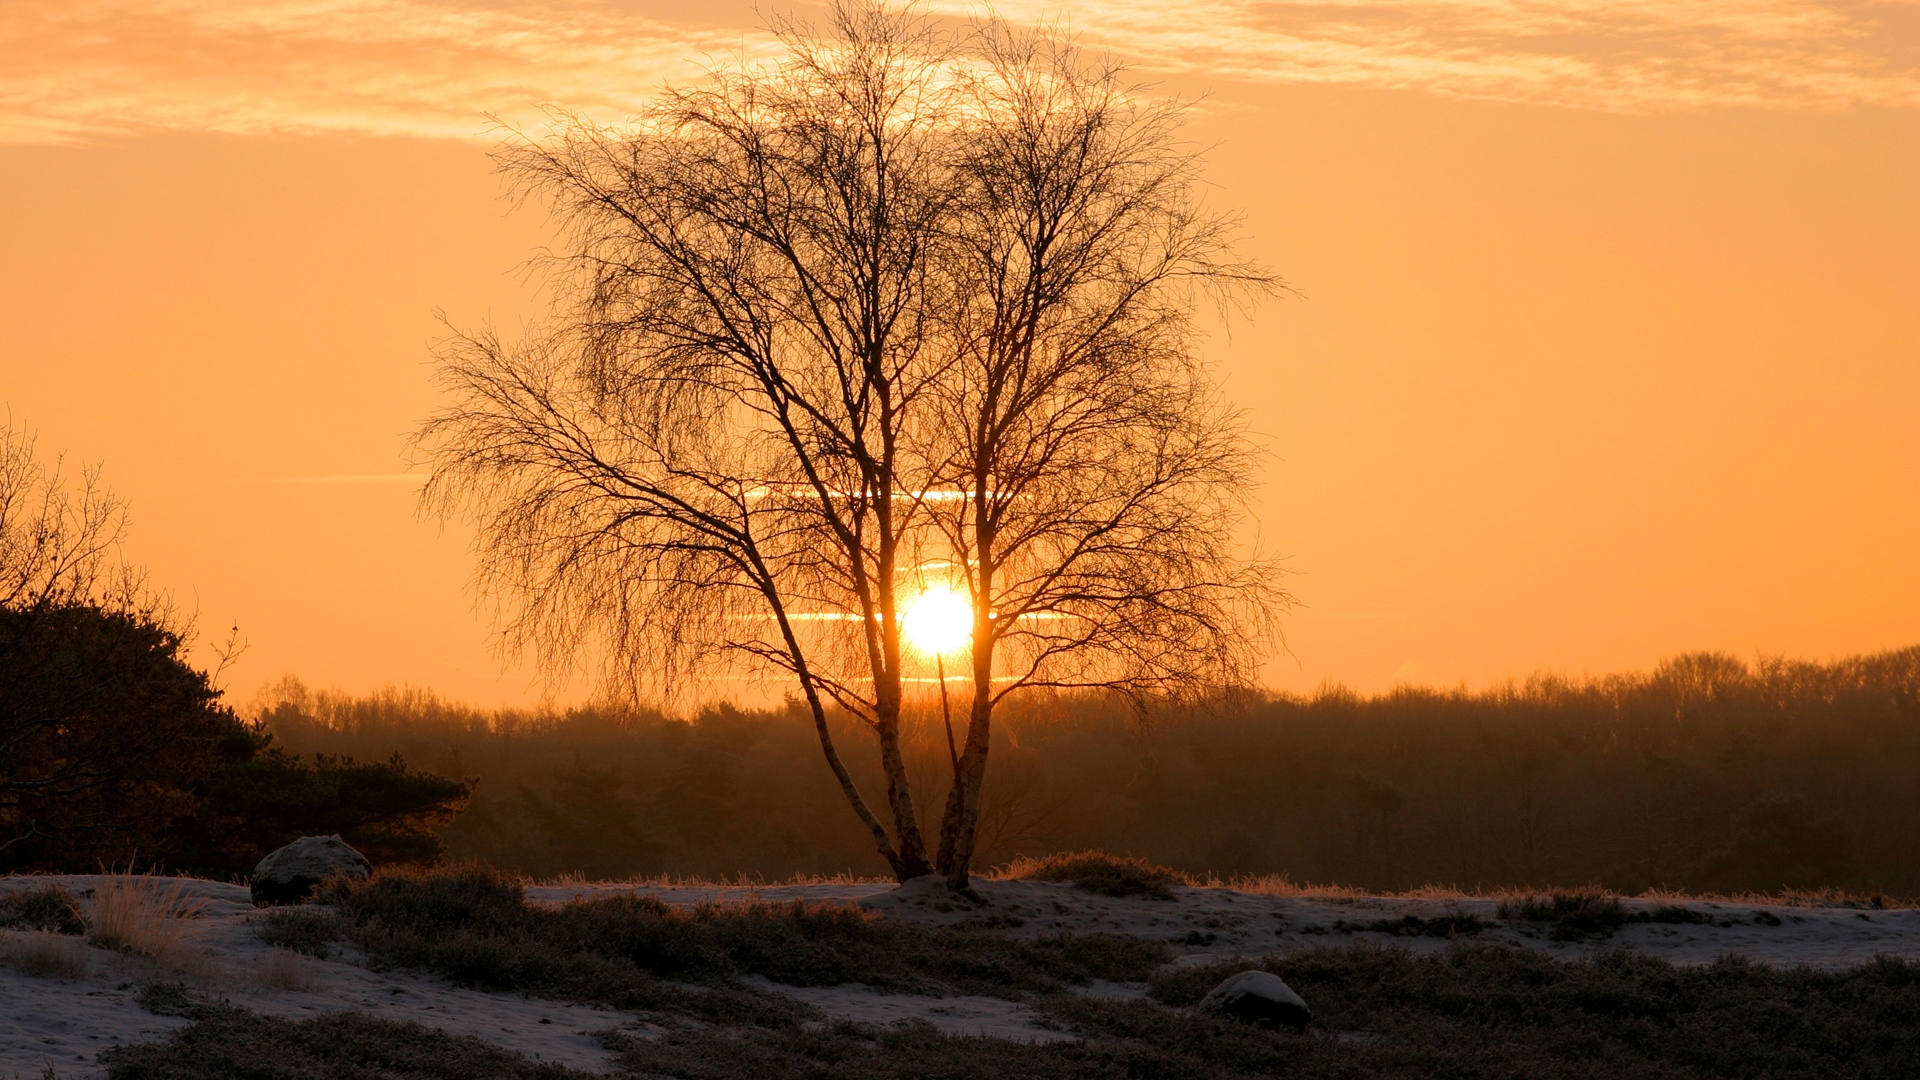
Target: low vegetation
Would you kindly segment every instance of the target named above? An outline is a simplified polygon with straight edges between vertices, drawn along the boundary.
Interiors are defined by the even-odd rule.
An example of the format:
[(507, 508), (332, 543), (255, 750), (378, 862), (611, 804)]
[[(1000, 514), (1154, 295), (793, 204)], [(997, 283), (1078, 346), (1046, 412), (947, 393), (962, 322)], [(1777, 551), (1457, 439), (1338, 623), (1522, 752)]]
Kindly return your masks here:
[(740, 980), (749, 974), (796, 987), (862, 983), (877, 989), (923, 994), (970, 993), (1025, 999), (1098, 979), (1142, 980), (1171, 957), (1162, 944), (1111, 935), (1060, 935), (1021, 940), (979, 929), (926, 927), (890, 920), (846, 904), (792, 902), (674, 908), (652, 898), (623, 893), (579, 899), (555, 906), (528, 903), (519, 880), (486, 868), (469, 866), (428, 871), (386, 872), (364, 882), (334, 879), (321, 895), (334, 914), (270, 915), (261, 921), (261, 935), (272, 943), (318, 956), (332, 935), (345, 936), (380, 964), (429, 970), (462, 985), (627, 1008), (694, 1015), (705, 1020), (781, 1027), (809, 1015), (789, 998), (753, 989)]
[(94, 945), (119, 952), (158, 958), (172, 954), (184, 930), (184, 921), (200, 916), (206, 901), (187, 895), (185, 880), (126, 873), (101, 876), (95, 888), (88, 923), (88, 940)]
[(28, 931), (23, 933), (0, 935), (0, 961), (25, 975), (33, 977), (79, 980), (87, 976), (90, 966), (87, 944), (81, 938), (44, 931)]
[[(1497, 910), (1499, 919), (1540, 924), (1550, 928), (1549, 937), (1556, 941), (1581, 942), (1606, 939), (1629, 923), (1692, 924), (1713, 924), (1714, 915), (1679, 904), (1657, 904), (1651, 908), (1628, 912), (1621, 899), (1595, 887), (1502, 899)], [(1778, 917), (1765, 912), (1754, 914), (1755, 920), (1778, 925)]]
[(1493, 926), (1475, 915), (1451, 913), (1429, 918), (1410, 914), (1397, 919), (1387, 919), (1364, 922), (1338, 920), (1332, 926), (1336, 932), (1369, 932), (1386, 934), (1397, 937), (1430, 937), (1450, 939), (1462, 936), (1473, 936)]
[(45, 884), (0, 894), (0, 929), (45, 931), (68, 935), (82, 935), (88, 930), (87, 923), (77, 899), (57, 884)]
[(261, 1016), (240, 1009), (197, 1002), (182, 992), (143, 994), (143, 1002), (156, 1012), (193, 1017), (196, 1022), (159, 1042), (112, 1048), (100, 1054), (110, 1080), (229, 1080), (256, 1077), (277, 1080), (341, 1080), (348, 1077), (391, 1080), (589, 1080), (591, 1075), (548, 1063), (538, 1063), (470, 1037), (450, 1035), (415, 1023), (390, 1021), (359, 1013), (328, 1013), (301, 1022)]
[(1731, 960), (1700, 968), (1677, 968), (1659, 960), (1613, 951), (1569, 962), (1520, 948), (1458, 943), (1432, 955), (1363, 945), (1320, 949), (1260, 965), (1281, 975), (1313, 1004), (1317, 1019), (1305, 1036), (1262, 1030), (1208, 1017), (1190, 1009), (1216, 982), (1246, 965), (1237, 961), (1180, 969), (1157, 978), (1147, 1000), (1114, 1000), (1071, 994), (1049, 996), (1035, 1005), (1050, 1022), (1084, 1039), (1039, 1045), (943, 1035), (922, 1024), (881, 1031), (846, 1025), (821, 1029), (671, 1029), (665, 1039), (614, 1038), (623, 1068), (642, 1076), (670, 1075), (688, 1080), (907, 1080), (911, 1078), (1231, 1078), (1260, 1076), (1406, 1078), (1444, 1076), (1508, 1079), (1668, 1080), (1905, 1077), (1920, 1066), (1920, 967), (1888, 959), (1850, 972), (1781, 971)]
[[(1494, 924), (1462, 912), (1354, 926), (1371, 932), (1453, 938), (1436, 952), (1362, 942), (1311, 948), (1284, 956), (1173, 967), (1162, 945), (1097, 935), (1022, 940), (991, 931), (917, 926), (831, 903), (676, 906), (617, 892), (551, 905), (528, 902), (519, 879), (484, 867), (387, 871), (365, 882), (334, 878), (315, 907), (263, 913), (256, 927), (291, 962), (349, 939), (377, 964), (423, 970), (478, 989), (605, 1005), (644, 1014), (648, 1029), (621, 1028), (601, 1034), (619, 1074), (692, 1080), (1119, 1080), (1194, 1080), (1473, 1077), (1489, 1080), (1877, 1080), (1920, 1075), (1920, 965), (1888, 958), (1842, 972), (1774, 968), (1733, 958), (1692, 968), (1605, 946), (1574, 960), (1474, 937)], [(164, 984), (142, 991), (147, 1007), (197, 1021), (164, 1042), (120, 1051), (108, 1059), (113, 1080), (244, 1076), (264, 1067), (259, 1044), (288, 1046), (279, 1078), (356, 1075), (382, 1061), (380, 1076), (569, 1076), (563, 1071), (418, 1028), (347, 1015), (294, 1023), (251, 1016)], [(1041, 1043), (945, 1034), (919, 1020), (882, 1028), (833, 1020), (747, 976), (800, 987), (860, 983), (880, 990), (921, 994), (990, 994), (1017, 1001), (1066, 1039)], [(1712, 916), (1678, 902), (1630, 907), (1601, 889), (1509, 896), (1498, 918), (1594, 941), (1632, 922), (1699, 922)], [(1311, 1003), (1316, 1018), (1305, 1034), (1258, 1029), (1199, 1013), (1193, 1006), (1220, 980), (1251, 965), (1277, 973)], [(1145, 984), (1142, 996), (1088, 995), (1074, 988), (1096, 978)], [(1105, 863), (1165, 881), (1174, 872), (1111, 858)]]
[(333, 945), (341, 936), (340, 926), (333, 913), (323, 908), (300, 907), (270, 909), (256, 917), (255, 928), (259, 937), (270, 946), (323, 960), (331, 955)]
[(1098, 850), (1050, 855), (1039, 859), (1022, 857), (1002, 868), (996, 876), (1017, 879), (1070, 883), (1083, 890), (1112, 897), (1142, 896), (1153, 899), (1173, 900), (1172, 886), (1193, 884), (1184, 875), (1141, 858), (1117, 857)]
[[(884, 1027), (825, 1021), (804, 1007), (727, 981), (767, 954), (739, 943), (775, 940), (811, 962), (799, 977), (917, 984), (925, 990), (950, 958), (930, 958), (924, 947), (902, 966), (858, 959), (901, 946), (899, 924), (804, 908), (714, 909), (664, 917), (651, 904), (613, 909), (592, 903), (551, 909), (547, 926), (508, 883), (488, 874), (441, 872), (335, 891), (343, 916), (335, 925), (391, 962), (399, 940), (426, 966), (461, 979), (521, 980), (495, 989), (599, 991), (622, 958), (628, 991), (610, 995), (618, 1004), (649, 1009), (650, 1032), (619, 1029), (601, 1035), (621, 1074), (689, 1080), (1194, 1080), (1473, 1077), (1483, 1080), (1891, 1080), (1920, 1074), (1920, 964), (1885, 958), (1844, 972), (1778, 969), (1733, 958), (1687, 967), (1624, 950), (1601, 948), (1578, 960), (1462, 938), (1433, 953), (1362, 943), (1314, 948), (1282, 957), (1156, 968), (1142, 997), (1093, 996), (1067, 989), (1074, 968), (1030, 981), (1000, 973), (958, 978), (969, 990), (1030, 986), (1018, 995), (1043, 1024), (1072, 1038), (1043, 1043), (944, 1034), (920, 1020)], [(392, 1059), (391, 1076), (439, 1076), (441, 1066), (488, 1070), (473, 1075), (547, 1076), (504, 1054), (481, 1062), (479, 1047), (413, 1028), (348, 1015), (289, 1025), (199, 1003), (175, 987), (149, 987), (148, 1007), (200, 1019), (165, 1043), (121, 1051), (110, 1059), (113, 1080), (237, 1076), (258, 1062), (247, 1042), (275, 1039), (290, 1045), (285, 1078), (348, 1074), (355, 1063)], [(1221, 979), (1251, 965), (1275, 972), (1310, 1001), (1316, 1018), (1305, 1034), (1254, 1028), (1200, 1013), (1192, 1007)], [(551, 965), (572, 934), (573, 965), (588, 972), (569, 984)], [(653, 981), (652, 969), (680, 973), (678, 997)], [(1608, 907), (1562, 903), (1560, 915)], [(988, 950), (986, 964), (1010, 954)]]
[[(1556, 960), (1530, 949), (1478, 943), (1458, 943), (1430, 955), (1364, 945), (1317, 949), (1259, 965), (1280, 975), (1313, 1005), (1321, 1038), (1289, 1051), (1285, 1075), (1548, 1077), (1889, 1077), (1913, 1075), (1920, 1062), (1920, 965), (1888, 959), (1843, 972), (1772, 968), (1731, 958), (1703, 967), (1683, 967), (1627, 951), (1601, 951), (1581, 960)], [(1168, 972), (1153, 983), (1153, 999), (1164, 1006), (1189, 1006), (1240, 964), (1223, 963)], [(1076, 1005), (1062, 1017), (1092, 1036), (1153, 1030), (1140, 1006)], [(1254, 1061), (1242, 1057), (1240, 1068), (1259, 1072)], [(1351, 1032), (1336, 1041), (1325, 1032)]]

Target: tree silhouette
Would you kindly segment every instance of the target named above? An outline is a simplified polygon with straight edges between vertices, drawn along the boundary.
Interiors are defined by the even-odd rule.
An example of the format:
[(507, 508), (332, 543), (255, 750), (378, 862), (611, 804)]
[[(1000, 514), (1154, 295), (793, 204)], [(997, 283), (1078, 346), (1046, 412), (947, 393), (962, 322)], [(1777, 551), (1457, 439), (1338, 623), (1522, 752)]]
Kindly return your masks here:
[(1224, 405), (1195, 352), (1194, 305), (1201, 294), (1227, 301), (1275, 289), (1273, 277), (1230, 252), (1236, 218), (1206, 212), (1195, 199), (1198, 160), (1178, 143), (1179, 103), (1145, 100), (1113, 67), (1092, 63), (1061, 39), (989, 26), (977, 38), (978, 63), (962, 85), (968, 121), (957, 162), (953, 302), (943, 338), (956, 360), (930, 390), (932, 422), (912, 426), (937, 477), (929, 489), (951, 493), (927, 511), (971, 600), (971, 710), (942, 825), (938, 865), (957, 889), (967, 884), (995, 703), (1027, 688), (1108, 688), (1137, 699), (1242, 683), (1251, 672), (1265, 620), (1285, 599), (1274, 566), (1234, 558), (1233, 538), (1255, 463), (1236, 414)]
[(67, 482), (64, 455), (44, 464), (35, 453), (36, 435), (9, 423), (0, 430), (0, 606), (20, 611), (102, 601), (141, 607), (143, 590), (138, 575), (120, 556), (127, 527), (126, 503), (104, 485), (99, 465), (81, 467), (76, 484)]
[[(611, 687), (673, 690), (730, 666), (796, 681), (841, 790), (899, 880), (939, 870), (962, 887), (972, 855), (994, 705), (1015, 689), (1103, 685), (1137, 697), (1235, 683), (1248, 673), (1264, 619), (1283, 598), (1267, 572), (1230, 554), (1251, 458), (1236, 417), (1221, 404), (1194, 351), (1193, 307), (1203, 296), (1251, 296), (1274, 287), (1265, 272), (1230, 258), (1232, 219), (1203, 213), (1195, 200), (1196, 159), (1176, 147), (1179, 107), (1154, 103), (1056, 38), (1019, 36), (993, 25), (956, 35), (913, 12), (850, 2), (836, 7), (831, 36), (777, 24), (787, 55), (776, 67), (714, 73), (702, 88), (667, 91), (632, 127), (611, 130), (564, 117), (554, 137), (510, 144), (500, 162), (522, 191), (554, 207), (565, 242), (551, 262), (557, 317), (517, 344), (485, 331), (456, 337), (445, 350), (441, 379), (453, 400), (416, 437), (433, 470), (422, 503), (433, 515), (468, 515), (478, 524), (479, 586), (502, 605), (507, 642), (557, 672), (596, 652)], [(902, 621), (922, 592), (943, 587), (971, 597), (971, 703), (935, 852), (922, 836), (903, 750), (903, 715), (912, 687), (945, 680), (943, 658), (916, 654)], [(873, 731), (886, 791), (877, 813), (845, 766), (828, 721), (837, 707)]]
[(222, 876), (248, 870), (267, 852), (304, 834), (339, 832), (377, 861), (435, 862), (443, 849), (432, 828), (448, 823), (466, 804), (473, 785), (408, 769), (397, 755), (382, 764), (320, 755), (311, 763), (282, 751), (262, 726), (244, 721), (221, 701), (222, 693), (185, 655), (191, 631), (121, 557), (126, 505), (103, 485), (98, 466), (82, 469), (76, 486), (64, 479), (58, 458), (48, 467), (35, 458), (33, 436), (10, 428), (0, 431), (0, 869), (77, 870), (141, 858), (163, 866)]

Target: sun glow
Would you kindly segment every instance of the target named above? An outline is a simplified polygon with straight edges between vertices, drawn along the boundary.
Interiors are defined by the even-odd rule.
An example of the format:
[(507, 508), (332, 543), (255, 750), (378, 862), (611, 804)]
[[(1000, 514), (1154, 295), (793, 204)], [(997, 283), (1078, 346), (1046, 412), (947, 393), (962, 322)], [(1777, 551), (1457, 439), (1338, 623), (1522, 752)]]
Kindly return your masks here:
[(948, 653), (967, 643), (971, 636), (973, 613), (968, 598), (944, 587), (936, 587), (923, 592), (908, 608), (903, 617), (902, 629), (909, 642), (922, 652), (935, 655)]

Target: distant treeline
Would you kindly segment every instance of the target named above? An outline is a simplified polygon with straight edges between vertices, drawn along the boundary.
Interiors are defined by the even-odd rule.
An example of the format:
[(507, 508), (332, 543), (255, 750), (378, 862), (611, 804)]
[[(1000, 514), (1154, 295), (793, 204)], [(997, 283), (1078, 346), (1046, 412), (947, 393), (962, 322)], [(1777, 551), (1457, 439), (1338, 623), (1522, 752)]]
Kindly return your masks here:
[[(1039, 698), (1005, 711), (989, 777), (982, 860), (1094, 847), (1219, 876), (1286, 873), (1296, 880), (1392, 889), (1435, 883), (1490, 887), (1595, 883), (1616, 889), (1765, 890), (1828, 887), (1920, 894), (1920, 647), (1822, 665), (1706, 654), (1682, 656), (1649, 673), (1584, 680), (1541, 678), (1481, 693), (1404, 690), (1370, 698), (1333, 690), (1310, 698), (1270, 697), (1135, 715), (1115, 702), (1093, 697)], [(798, 711), (713, 709), (685, 722), (653, 713), (588, 708), (559, 714), (477, 712), (403, 690), (359, 698), (310, 691), (289, 679), (260, 698), (258, 715), (288, 750), (381, 760), (398, 751), (414, 767), (478, 782), (469, 811), (441, 831), (448, 853), (544, 876), (884, 874), (821, 761), (812, 728)], [(917, 799), (931, 810), (943, 796), (945, 742), (934, 740), (936, 712), (916, 740)], [(838, 734), (850, 760), (865, 736), (849, 723)]]

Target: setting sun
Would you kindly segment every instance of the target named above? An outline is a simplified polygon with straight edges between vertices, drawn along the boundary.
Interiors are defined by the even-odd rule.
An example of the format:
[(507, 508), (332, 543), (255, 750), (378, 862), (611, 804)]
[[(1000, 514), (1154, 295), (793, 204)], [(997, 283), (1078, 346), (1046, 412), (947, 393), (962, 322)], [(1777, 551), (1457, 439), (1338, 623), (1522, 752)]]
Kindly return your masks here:
[(910, 605), (903, 618), (904, 633), (911, 644), (922, 652), (937, 655), (948, 653), (967, 643), (970, 639), (973, 614), (967, 598), (944, 587), (937, 587), (925, 591)]

